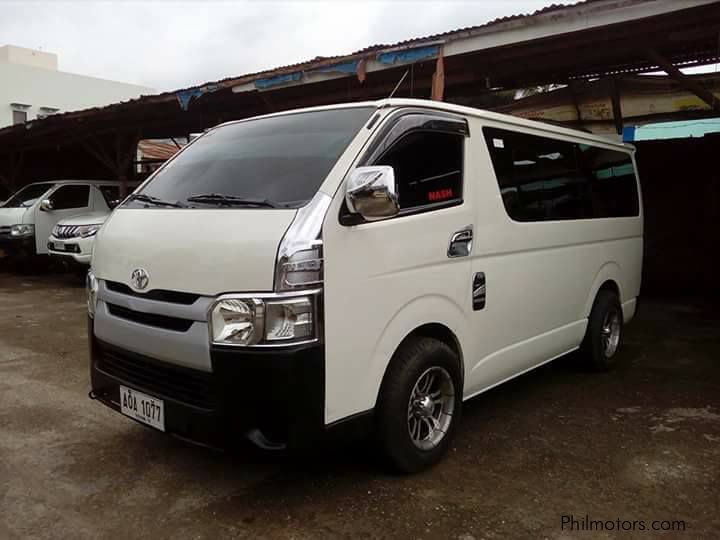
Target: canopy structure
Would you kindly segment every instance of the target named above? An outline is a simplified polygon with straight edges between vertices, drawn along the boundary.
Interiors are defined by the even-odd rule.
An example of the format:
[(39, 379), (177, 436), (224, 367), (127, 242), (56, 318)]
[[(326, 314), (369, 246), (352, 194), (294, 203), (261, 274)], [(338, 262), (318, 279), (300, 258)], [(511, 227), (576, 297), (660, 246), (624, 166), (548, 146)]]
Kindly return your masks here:
[[(305, 106), (381, 98), (395, 91), (395, 97), (422, 97), (493, 109), (513, 104), (514, 89), (558, 83), (573, 88), (584, 83), (661, 70), (667, 73), (673, 84), (704, 104), (702, 114), (717, 114), (720, 106), (712, 90), (681, 73), (678, 68), (719, 62), (720, 3), (716, 0), (588, 0), (569, 6), (552, 6), (534, 13), (503, 18), (480, 25), (388, 45), (375, 45), (345, 56), (316, 58), (307, 62), (213, 82), (103, 107), (60, 114), (0, 130), (0, 181), (10, 188), (42, 178), (76, 177), (109, 177), (127, 181), (138, 171), (134, 165), (138, 140), (183, 138), (224, 121)], [(622, 131), (622, 85), (609, 85), (611, 120), (618, 134)]]

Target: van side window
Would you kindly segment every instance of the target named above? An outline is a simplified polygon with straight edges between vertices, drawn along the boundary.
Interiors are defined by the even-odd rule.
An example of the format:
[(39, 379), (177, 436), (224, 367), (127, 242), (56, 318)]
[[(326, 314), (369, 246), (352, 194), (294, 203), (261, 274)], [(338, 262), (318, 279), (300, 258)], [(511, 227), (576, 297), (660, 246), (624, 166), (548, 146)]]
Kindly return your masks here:
[(607, 217), (636, 216), (639, 212), (637, 187), (632, 160), (627, 153), (581, 144), (494, 128), (483, 128), (484, 134), (507, 213), (513, 220), (522, 222), (602, 218)]
[(67, 185), (61, 187), (51, 195), (54, 210), (59, 210), (79, 208), (83, 208), (88, 206), (89, 196), (89, 185)]
[(579, 160), (584, 172), (590, 179), (592, 201), (595, 218), (639, 216), (639, 200), (635, 172), (632, 160), (629, 154), (579, 143)]
[(401, 211), (421, 208), (425, 206), (440, 203), (462, 201), (463, 155), (464, 135), (430, 131), (412, 131), (401, 138), (376, 160), (375, 165), (389, 165), (394, 169), (400, 207)]

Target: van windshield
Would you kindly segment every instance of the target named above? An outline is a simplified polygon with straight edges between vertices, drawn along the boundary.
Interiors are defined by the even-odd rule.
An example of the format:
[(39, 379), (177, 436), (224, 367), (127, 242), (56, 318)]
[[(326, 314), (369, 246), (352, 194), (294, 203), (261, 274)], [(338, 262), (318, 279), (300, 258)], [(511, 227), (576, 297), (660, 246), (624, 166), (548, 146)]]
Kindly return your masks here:
[(50, 183), (42, 183), (40, 184), (32, 184), (23, 188), (13, 195), (2, 207), (5, 208), (26, 208), (31, 206), (54, 185)]
[(185, 208), (233, 207), (256, 208), (295, 208), (303, 206), (312, 198), (338, 159), (374, 111), (374, 107), (354, 107), (291, 114), (230, 124), (210, 131), (190, 145), (155, 175), (146, 186), (129, 198), (124, 207)]

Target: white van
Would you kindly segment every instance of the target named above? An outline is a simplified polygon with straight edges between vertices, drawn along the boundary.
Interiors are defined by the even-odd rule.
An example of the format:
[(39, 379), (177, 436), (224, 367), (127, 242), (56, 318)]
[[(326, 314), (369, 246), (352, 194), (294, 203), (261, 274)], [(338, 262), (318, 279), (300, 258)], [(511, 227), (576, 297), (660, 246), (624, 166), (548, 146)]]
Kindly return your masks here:
[(592, 368), (607, 369), (615, 359), (624, 326), (634, 315), (640, 284), (644, 225), (633, 148), (585, 133), (465, 107), (420, 100), (387, 100), (290, 111), (221, 125), (194, 141), (154, 174), (112, 214), (97, 236), (88, 286), (92, 397), (140, 422), (185, 439), (224, 446), (246, 436), (264, 448), (303, 447), (331, 435), (373, 434), (383, 455), (400, 471), (417, 471), (439, 461), (459, 423), (463, 401), (577, 348)]
[(48, 239), (54, 227), (60, 220), (83, 214), (94, 212), (109, 213), (110, 209), (104, 190), (118, 189), (119, 182), (96, 180), (57, 180), (30, 184), (17, 191), (0, 209), (0, 247), (9, 257), (22, 258), (49, 254)]

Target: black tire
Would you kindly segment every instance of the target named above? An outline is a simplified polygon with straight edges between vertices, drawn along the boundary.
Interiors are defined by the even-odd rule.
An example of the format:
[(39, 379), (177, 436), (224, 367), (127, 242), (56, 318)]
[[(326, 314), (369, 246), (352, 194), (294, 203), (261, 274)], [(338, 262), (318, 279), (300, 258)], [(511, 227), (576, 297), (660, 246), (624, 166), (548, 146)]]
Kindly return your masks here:
[[(455, 353), (444, 343), (435, 339), (424, 337), (412, 337), (407, 339), (395, 354), (389, 366), (381, 387), (376, 410), (376, 436), (378, 449), (386, 462), (396, 471), (404, 473), (414, 473), (430, 467), (439, 461), (447, 450), (456, 430), (461, 416), (462, 406), (462, 379), (459, 362)], [(451, 378), (454, 392), (449, 401), (453, 407), (452, 414), (444, 435), (435, 446), (429, 449), (420, 449), (412, 440), (408, 424), (408, 410), (410, 398), (417, 382), (430, 368), (442, 368), (436, 372), (442, 374), (442, 369)]]
[[(621, 306), (617, 294), (612, 291), (603, 289), (598, 292), (591, 311), (585, 336), (580, 349), (581, 354), (587, 366), (591, 369), (597, 371), (607, 371), (613, 368), (616, 362), (617, 353), (622, 343), (623, 333), (623, 316)], [(607, 335), (607, 321), (617, 321), (617, 342), (611, 352), (604, 339)], [(605, 326), (606, 332), (602, 332)]]

